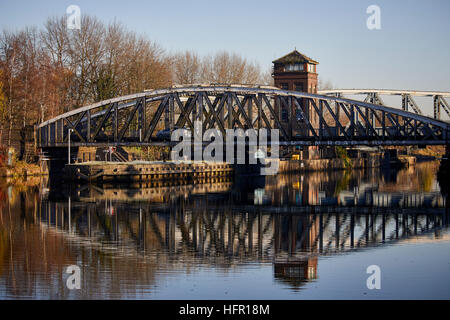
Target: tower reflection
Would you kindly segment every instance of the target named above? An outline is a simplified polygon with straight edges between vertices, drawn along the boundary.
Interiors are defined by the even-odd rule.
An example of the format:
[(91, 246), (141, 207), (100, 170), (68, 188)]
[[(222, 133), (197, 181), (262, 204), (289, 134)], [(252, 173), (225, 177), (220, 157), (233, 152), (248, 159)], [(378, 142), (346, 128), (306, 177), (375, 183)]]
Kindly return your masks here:
[[(105, 279), (105, 269), (113, 268), (122, 272), (108, 274), (111, 283), (117, 283), (115, 293), (130, 294), (138, 287), (155, 285), (164, 272), (181, 272), (200, 265), (206, 265), (225, 270), (249, 263), (272, 263), (275, 280), (285, 283), (293, 289), (301, 288), (304, 283), (318, 278), (318, 261), (321, 256), (368, 249), (388, 243), (394, 244), (413, 238), (417, 241), (431, 234), (438, 238), (443, 229), (448, 227), (448, 214), (437, 184), (421, 181), (429, 178), (425, 173), (398, 172), (395, 184), (384, 180), (382, 173), (375, 170), (367, 172), (360, 171), (276, 176), (257, 181), (224, 181), (193, 185), (163, 185), (156, 187), (72, 186), (67, 190), (46, 190), (37, 187), (13, 191), (11, 197), (4, 188), (1, 193), (8, 200), (1, 206), (0, 232), (1, 248), (0, 277), (23, 280), (22, 290), (31, 296), (36, 281), (54, 283), (52, 279), (40, 276), (64, 265), (79, 261), (89, 267), (90, 278), (86, 280), (88, 297), (99, 289), (92, 287)], [(118, 285), (124, 276), (129, 280), (125, 290)], [(104, 295), (112, 289), (105, 286)], [(13, 216), (9, 212), (21, 212)]]

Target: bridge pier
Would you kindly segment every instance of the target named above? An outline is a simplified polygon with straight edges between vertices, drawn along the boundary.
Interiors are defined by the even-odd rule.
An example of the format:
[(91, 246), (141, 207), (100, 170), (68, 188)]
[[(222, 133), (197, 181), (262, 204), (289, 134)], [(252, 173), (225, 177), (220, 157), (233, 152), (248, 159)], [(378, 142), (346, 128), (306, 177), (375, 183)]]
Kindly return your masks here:
[[(48, 147), (46, 148), (42, 148), (42, 152), (44, 156), (41, 160), (41, 166), (48, 174), (51, 179), (59, 176), (60, 177), (66, 164), (68, 163), (68, 148), (52, 147)], [(71, 147), (70, 149), (71, 163), (75, 162), (78, 152), (78, 147)]]
[[(449, 200), (450, 196), (450, 185), (448, 182), (450, 178), (450, 145), (447, 144), (445, 150), (445, 154), (443, 158), (442, 158), (440, 162), (440, 166), (437, 175), (437, 179), (441, 189), (442, 194), (446, 197), (446, 200)], [(448, 201), (446, 201), (446, 202), (448, 206)]]

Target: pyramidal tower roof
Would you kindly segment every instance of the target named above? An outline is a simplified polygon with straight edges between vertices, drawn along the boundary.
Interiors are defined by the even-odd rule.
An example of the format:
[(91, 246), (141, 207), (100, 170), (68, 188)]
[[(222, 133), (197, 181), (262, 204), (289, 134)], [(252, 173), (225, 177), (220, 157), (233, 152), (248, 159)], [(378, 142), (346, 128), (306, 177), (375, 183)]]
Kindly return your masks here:
[(291, 63), (308, 63), (317, 65), (320, 64), (316, 61), (295, 50), (278, 59), (273, 61), (273, 63), (280, 63), (284, 64)]

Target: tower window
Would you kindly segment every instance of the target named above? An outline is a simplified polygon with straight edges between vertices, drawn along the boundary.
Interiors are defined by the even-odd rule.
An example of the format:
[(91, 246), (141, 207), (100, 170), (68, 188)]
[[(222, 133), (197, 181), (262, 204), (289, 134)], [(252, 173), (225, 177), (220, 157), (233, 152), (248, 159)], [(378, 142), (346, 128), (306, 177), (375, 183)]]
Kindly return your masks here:
[(289, 64), (285, 65), (285, 71), (303, 71), (304, 67), (303, 68), (303, 64), (297, 63), (293, 63), (295, 64)]
[(284, 90), (289, 90), (288, 85), (288, 83), (281, 83), (281, 89)]
[(311, 64), (308, 64), (308, 72), (315, 72), (315, 65)]
[(303, 83), (295, 83), (295, 91), (299, 91), (302, 92), (303, 90)]

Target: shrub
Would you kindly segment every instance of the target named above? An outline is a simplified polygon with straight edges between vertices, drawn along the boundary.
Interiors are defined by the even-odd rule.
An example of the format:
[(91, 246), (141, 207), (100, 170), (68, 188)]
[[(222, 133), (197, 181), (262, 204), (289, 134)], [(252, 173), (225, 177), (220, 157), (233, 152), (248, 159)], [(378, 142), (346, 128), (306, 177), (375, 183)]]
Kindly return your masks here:
[(343, 160), (345, 168), (348, 169), (352, 168), (353, 166), (352, 162), (348, 155), (347, 151), (344, 147), (338, 146), (336, 148), (336, 154), (338, 158)]

